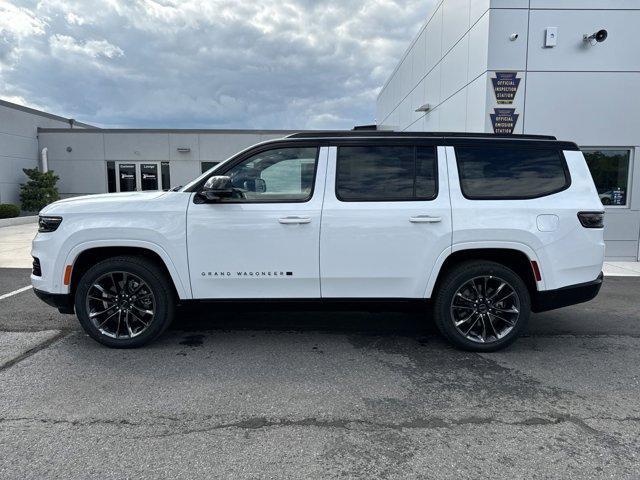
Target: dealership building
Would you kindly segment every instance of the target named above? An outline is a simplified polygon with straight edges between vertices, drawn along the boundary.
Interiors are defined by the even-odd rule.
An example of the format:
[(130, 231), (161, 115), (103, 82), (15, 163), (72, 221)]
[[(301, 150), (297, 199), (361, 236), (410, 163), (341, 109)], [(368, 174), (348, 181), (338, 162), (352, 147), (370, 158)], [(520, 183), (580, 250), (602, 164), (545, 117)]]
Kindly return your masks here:
[[(380, 92), (376, 106), (376, 128), (401, 131), (428, 131), (549, 134), (578, 143), (585, 153), (607, 215), (605, 233), (608, 260), (640, 260), (640, 169), (634, 167), (640, 151), (640, 38), (636, 31), (640, 21), (640, 3), (636, 0), (444, 0), (437, 3)], [(252, 144), (294, 133), (288, 130), (193, 130), (103, 129), (0, 100), (0, 202), (19, 203), (19, 185), (26, 180), (21, 169), (46, 164), (60, 176), (59, 189), (62, 197), (94, 193), (165, 189), (184, 184), (217, 163)]]

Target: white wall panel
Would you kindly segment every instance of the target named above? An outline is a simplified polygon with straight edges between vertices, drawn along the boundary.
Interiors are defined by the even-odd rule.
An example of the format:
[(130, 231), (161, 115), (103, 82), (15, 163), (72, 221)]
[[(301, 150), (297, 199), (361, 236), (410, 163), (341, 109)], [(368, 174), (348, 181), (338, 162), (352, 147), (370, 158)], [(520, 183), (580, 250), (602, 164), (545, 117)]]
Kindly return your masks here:
[(429, 74), (426, 78), (424, 84), (424, 96), (425, 103), (429, 103), (433, 107), (439, 105), (442, 100), (441, 89), (441, 66), (439, 63)]
[(450, 131), (454, 132), (459, 131), (463, 131), (466, 125), (467, 92), (467, 89), (465, 88), (449, 99), (439, 107), (440, 109), (440, 131)]
[(443, 17), (442, 44), (443, 54), (449, 51), (454, 45), (467, 31), (469, 27), (470, 0), (445, 0), (442, 6), (443, 10)]
[(434, 110), (427, 113), (424, 118), (424, 131), (431, 132), (440, 131), (440, 109), (439, 107)]
[(637, 0), (531, 0), (531, 8), (534, 9), (546, 8), (585, 9), (636, 9), (640, 8)]
[(469, 33), (468, 74), (469, 81), (471, 81), (486, 71), (488, 66), (489, 44), (489, 36), (490, 14), (485, 14), (471, 29)]
[(416, 41), (413, 47), (413, 54), (412, 58), (413, 62), (412, 71), (412, 75), (414, 83), (419, 80), (422, 79), (427, 72), (426, 69), (426, 33), (423, 31), (419, 36)]
[[(193, 133), (187, 134), (173, 134), (169, 134), (169, 159), (172, 161), (200, 161), (199, 140), (198, 134)], [(191, 152), (185, 153), (178, 152), (178, 147), (189, 148)]]
[(587, 72), (529, 72), (527, 77), (525, 133), (546, 133), (574, 141), (582, 145), (610, 145), (615, 146), (634, 145), (638, 143), (640, 119), (640, 95), (633, 92), (640, 92), (640, 73), (632, 72), (625, 73)]
[(491, 1), (489, 0), (470, 0), (470, 26), (473, 26), (487, 11), (490, 7)]
[[(495, 9), (504, 8), (508, 8), (529, 9), (529, 0), (491, 0), (491, 8)], [(551, 0), (557, 3), (559, 0)], [(561, 0), (559, 1), (565, 1)]]
[(441, 5), (437, 10), (425, 30), (426, 34), (426, 72), (430, 71), (442, 58), (442, 24), (443, 20), (442, 13), (443, 9)]
[(90, 161), (62, 160), (50, 159), (50, 169), (60, 176), (58, 187), (60, 193), (75, 195), (93, 193), (102, 193), (106, 192), (106, 166), (104, 161)]
[[(490, 20), (490, 24), (487, 32), (489, 49), (488, 60), (488, 70), (525, 70), (527, 61), (528, 17), (528, 10), (510, 9), (497, 9), (490, 12), (489, 16)], [(514, 41), (510, 41), (510, 36), (515, 33), (518, 34), (518, 39)]]
[(467, 132), (478, 132), (483, 133), (492, 131), (487, 111), (487, 97), (489, 76), (485, 73), (467, 86), (467, 107), (466, 124), (464, 130)]
[(31, 138), (22, 136), (6, 134), (0, 132), (0, 155), (11, 157), (19, 157), (32, 159), (37, 159), (38, 155), (37, 140), (35, 136)]
[(441, 93), (443, 100), (446, 99), (467, 84), (467, 78), (469, 43), (469, 37), (465, 36), (449, 53), (442, 61), (442, 71), (441, 76), (442, 80)]
[(109, 133), (104, 135), (105, 149), (105, 156), (107, 160), (125, 160), (129, 161), (144, 160), (167, 160), (169, 157), (169, 139), (167, 133)]
[[(584, 11), (568, 10), (539, 10), (531, 12), (529, 46), (529, 70), (580, 71), (640, 71), (640, 36), (637, 31), (640, 24), (640, 10), (630, 11), (621, 11), (611, 10), (607, 11), (589, 10)], [(610, 36), (605, 42), (592, 46), (583, 41), (583, 34), (590, 34), (602, 28), (606, 28)], [(554, 48), (543, 48), (544, 31), (549, 26), (558, 27), (558, 45)]]
[[(81, 161), (92, 160), (104, 161), (104, 134), (100, 133), (73, 133), (70, 131), (63, 134), (46, 132), (40, 133), (40, 145), (48, 147), (48, 157), (53, 159), (64, 160), (77, 160)], [(71, 152), (66, 151), (69, 146), (71, 148)]]

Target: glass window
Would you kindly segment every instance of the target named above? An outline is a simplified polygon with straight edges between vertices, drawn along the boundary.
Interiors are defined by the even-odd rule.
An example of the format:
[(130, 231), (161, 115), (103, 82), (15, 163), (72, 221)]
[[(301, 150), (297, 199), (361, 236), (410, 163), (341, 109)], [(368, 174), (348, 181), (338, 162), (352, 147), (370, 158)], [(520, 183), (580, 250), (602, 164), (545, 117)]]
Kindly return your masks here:
[(558, 150), (531, 148), (480, 146), (476, 147), (456, 147), (456, 155), (462, 190), (465, 197), (473, 199), (519, 199), (534, 198), (559, 192), (569, 186), (570, 180), (563, 157)]
[(201, 173), (205, 173), (206, 172), (212, 168), (220, 163), (220, 162), (207, 161), (203, 161), (202, 163), (201, 161)]
[(228, 175), (236, 192), (231, 201), (264, 202), (299, 201), (310, 200), (312, 194), (317, 154), (317, 147), (304, 147), (302, 148), (282, 148), (265, 151), (255, 155), (230, 168), (224, 175)]
[(116, 183), (116, 179), (115, 162), (111, 161), (107, 161), (107, 179), (108, 193), (112, 193), (117, 191)]
[(627, 205), (628, 199), (628, 187), (631, 150), (595, 149), (593, 150), (583, 150), (584, 155), (603, 205), (612, 206), (622, 206)]
[(339, 199), (345, 201), (383, 201), (433, 199), (436, 193), (436, 158), (435, 147), (395, 146), (360, 146), (348, 147), (339, 147), (338, 153), (336, 191)]
[(161, 173), (162, 189), (164, 190), (168, 190), (171, 188), (170, 171), (170, 166), (169, 162), (161, 162)]

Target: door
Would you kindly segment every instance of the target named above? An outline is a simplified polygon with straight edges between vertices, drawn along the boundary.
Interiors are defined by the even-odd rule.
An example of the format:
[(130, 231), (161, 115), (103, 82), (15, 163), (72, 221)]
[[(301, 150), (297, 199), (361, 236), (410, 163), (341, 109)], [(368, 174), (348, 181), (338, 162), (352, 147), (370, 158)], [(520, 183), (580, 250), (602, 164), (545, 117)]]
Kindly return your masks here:
[(155, 190), (160, 190), (159, 173), (159, 163), (141, 163), (139, 169), (140, 167), (140, 190), (144, 191)]
[(118, 179), (117, 186), (117, 192), (129, 192), (138, 190), (137, 185), (138, 181), (138, 177), (136, 164), (130, 163), (118, 163), (116, 166)]
[(395, 145), (373, 143), (368, 145), (331, 147), (329, 152), (327, 177), (321, 229), (320, 259), (322, 297), (424, 298), (428, 279), (437, 258), (451, 246), (451, 211), (449, 198), (446, 159), (443, 148), (428, 144), (414, 145), (405, 143)]
[(320, 294), (319, 269), (319, 238), (321, 211), (328, 149), (314, 146), (278, 147), (270, 146), (244, 156), (216, 174), (230, 176), (234, 190), (234, 197), (213, 203), (198, 203), (198, 194), (194, 192), (187, 214), (187, 241), (191, 282), (194, 298), (318, 298)]
[(160, 190), (161, 189), (159, 177), (160, 167), (160, 162), (135, 163), (131, 162), (116, 162), (116, 172), (118, 180), (116, 183), (116, 192), (122, 192)]

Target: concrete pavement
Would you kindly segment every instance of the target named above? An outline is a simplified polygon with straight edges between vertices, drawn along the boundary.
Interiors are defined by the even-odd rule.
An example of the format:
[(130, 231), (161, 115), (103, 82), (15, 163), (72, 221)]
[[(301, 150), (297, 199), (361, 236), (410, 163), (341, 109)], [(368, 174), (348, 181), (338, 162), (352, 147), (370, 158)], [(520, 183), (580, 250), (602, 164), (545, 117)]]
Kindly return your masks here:
[[(529, 335), (504, 352), (482, 355), (460, 352), (443, 342), (421, 310), (373, 307), (368, 311), (338, 311), (234, 305), (182, 309), (172, 329), (149, 348), (125, 351), (102, 348), (79, 330), (76, 319), (47, 308), (29, 290), (0, 301), (0, 331), (0, 350), (7, 344), (15, 351), (5, 351), (0, 369), (0, 479), (78, 478), (166, 478), (398, 478), (638, 478), (640, 474), (640, 310), (637, 298), (640, 278), (608, 278), (599, 297), (594, 302), (533, 316)], [(0, 292), (27, 281), (29, 270), (0, 270)]]

